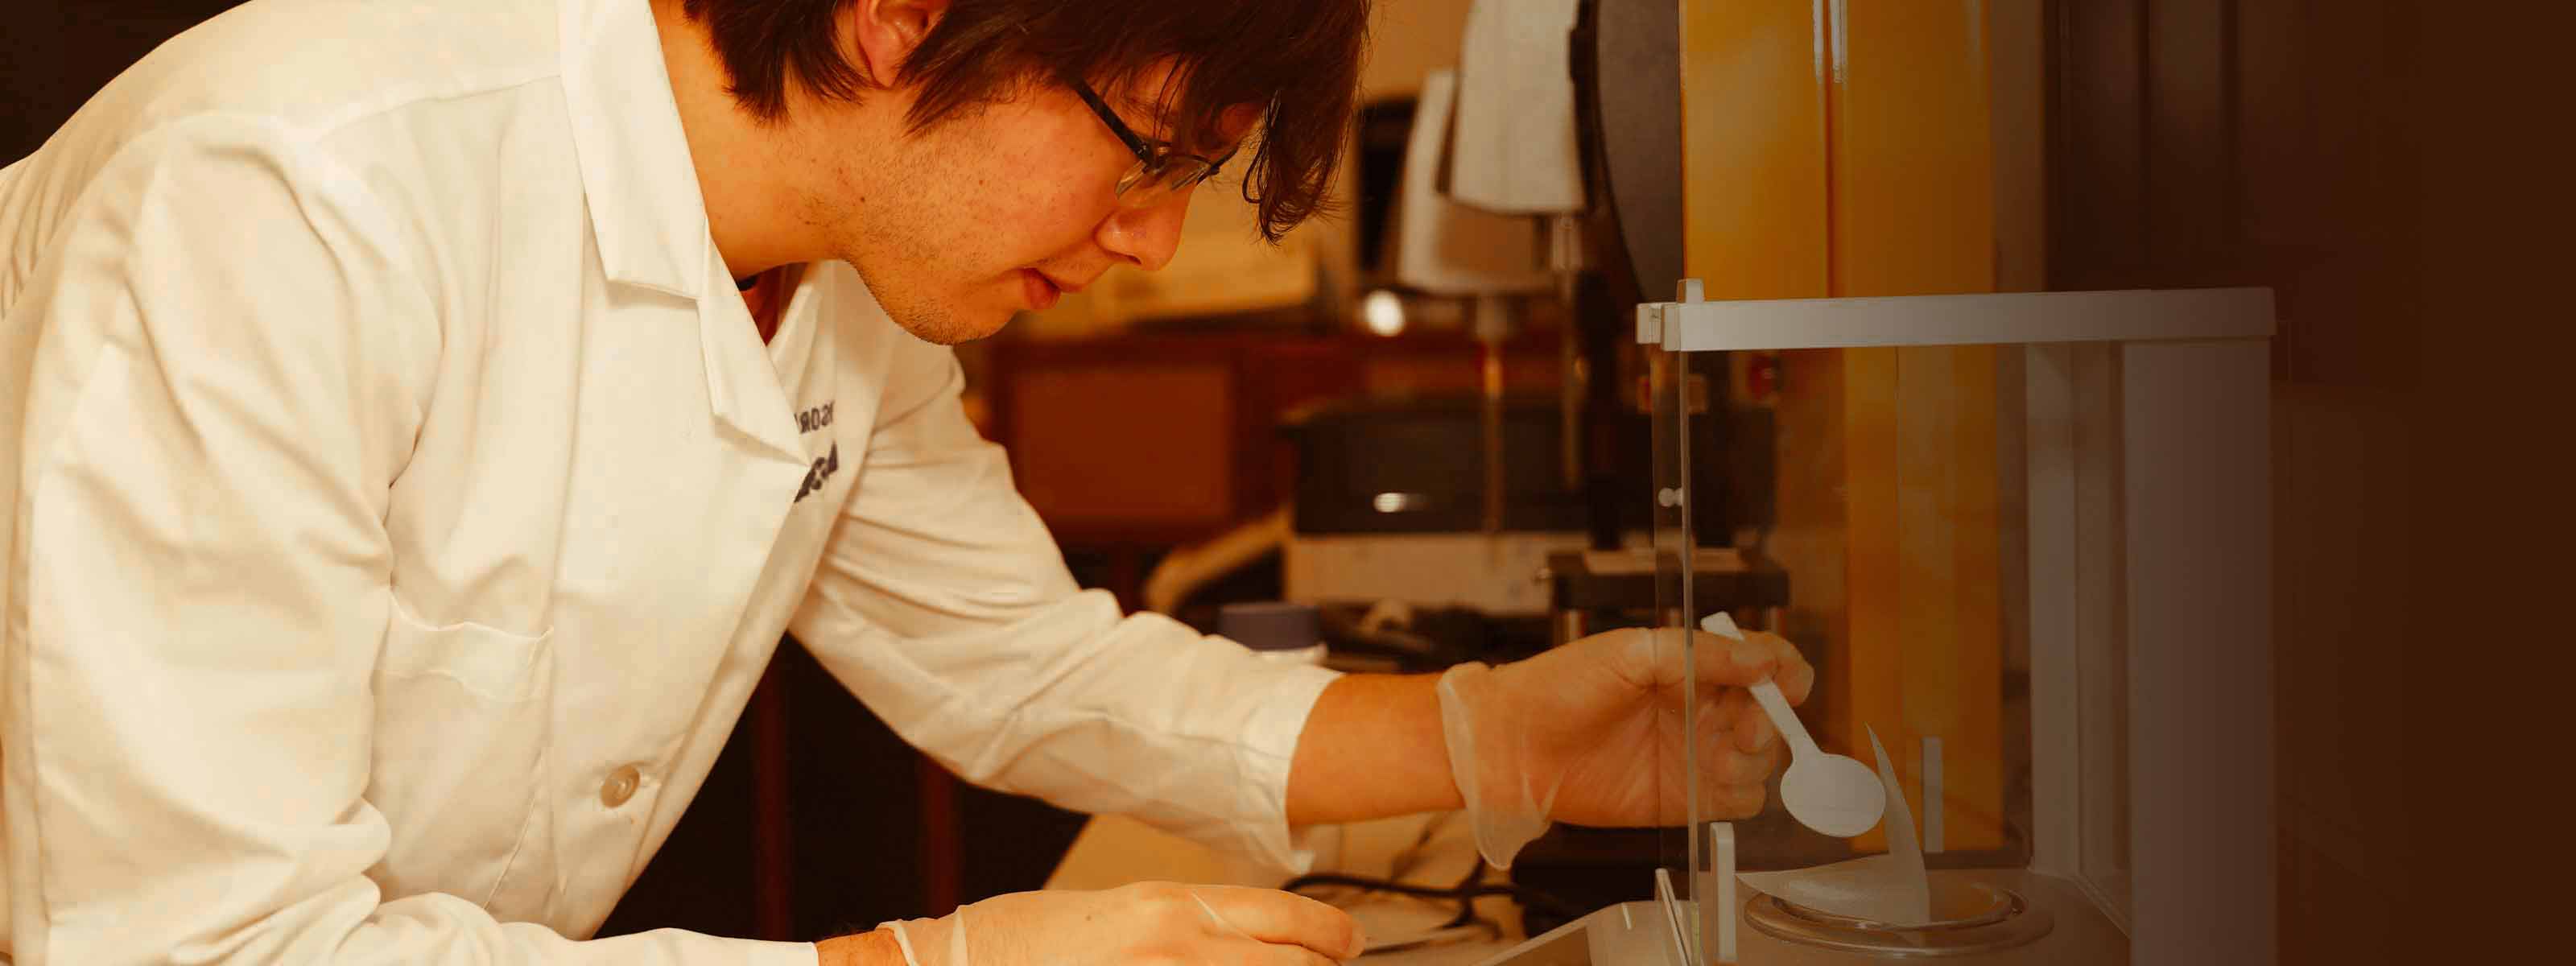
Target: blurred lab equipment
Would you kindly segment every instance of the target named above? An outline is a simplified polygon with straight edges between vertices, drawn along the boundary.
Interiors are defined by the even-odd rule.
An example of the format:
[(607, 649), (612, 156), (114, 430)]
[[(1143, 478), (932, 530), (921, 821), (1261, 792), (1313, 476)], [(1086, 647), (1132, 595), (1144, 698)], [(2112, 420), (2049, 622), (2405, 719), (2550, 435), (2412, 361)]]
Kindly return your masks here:
[[(1458, 396), (1345, 398), (1302, 408), (1282, 428), (1294, 455), (1288, 521), (1280, 549), (1283, 597), (1320, 606), (1342, 667), (1369, 670), (1437, 671), (1464, 660), (1508, 661), (1598, 630), (1653, 623), (1655, 598), (1652, 556), (1639, 546), (1594, 549), (1597, 533), (1616, 534), (1618, 544), (1643, 545), (1652, 523), (1648, 505), (1636, 499), (1596, 509), (1580, 488), (1568, 488), (1553, 459), (1563, 428), (1554, 398), (1528, 392), (1507, 397), (1502, 418), (1501, 530), (1485, 532), (1485, 480), (1461, 470), (1479, 461), (1482, 401)], [(1710, 598), (1762, 613), (1786, 602), (1786, 575), (1756, 552), (1716, 547), (1701, 579)], [(1646, 416), (1621, 412), (1593, 442), (1597, 466), (1610, 479), (1646, 480), (1652, 459)], [(1743, 472), (1713, 426), (1703, 426), (1695, 456), (1702, 479), (1727, 480)], [(1701, 532), (1724, 533), (1762, 511), (1718, 496), (1697, 505)], [(1401, 606), (1370, 627), (1359, 627), (1359, 616), (1383, 605)], [(1174, 554), (1192, 565), (1228, 541)]]
[[(1489, 401), (1455, 398), (1342, 399), (1300, 411), (1283, 430), (1295, 453), (1292, 526), (1284, 563), (1288, 597), (1313, 602), (1369, 602), (1388, 598), (1419, 606), (1462, 606), (1500, 617), (1538, 618), (1547, 610), (1546, 588), (1533, 579), (1551, 552), (1589, 546), (1583, 508), (1547, 460), (1560, 431), (1552, 398), (1523, 395), (1504, 401), (1501, 414), (1488, 413)], [(1502, 440), (1500, 479), (1463, 471), (1484, 461), (1489, 437)], [(1626, 459), (1642, 472), (1646, 455), (1641, 421)]]
[[(1460, 608), (1515, 625), (1515, 637), (1562, 642), (1590, 631), (1652, 621), (1654, 601), (1645, 509), (1629, 496), (1648, 476), (1650, 453), (1640, 351), (1626, 335), (1639, 293), (1667, 291), (1681, 261), (1678, 53), (1655, 45), (1674, 36), (1674, 11), (1612, 11), (1574, 0), (1476, 4), (1469, 10), (1458, 68), (1430, 72), (1409, 112), (1381, 105), (1363, 112), (1363, 144), (1386, 142), (1397, 118), (1409, 122), (1386, 216), (1363, 210), (1363, 226), (1384, 225), (1384, 274), (1403, 294), (1372, 295), (1370, 325), (1386, 325), (1423, 300), (1465, 302), (1482, 375), (1473, 398), (1372, 395), (1301, 411), (1287, 432), (1297, 452), (1294, 512), (1284, 555), (1286, 596), (1336, 608), (1395, 601), (1419, 607)], [(1695, 381), (1710, 416), (1693, 425), (1706, 493), (1697, 530), (1743, 565), (1737, 605), (1759, 613), (1785, 602), (1785, 576), (1752, 549), (1732, 551), (1737, 531), (1768, 520), (1768, 414), (1728, 405), (1723, 361), (1701, 360)], [(1558, 363), (1546, 394), (1517, 390), (1496, 348), (1536, 315), (1554, 316)], [(1605, 37), (1619, 70), (1598, 71), (1595, 39)], [(1599, 149), (1607, 132), (1634, 148), (1614, 157)], [(1517, 626), (1533, 618), (1548, 622), (1537, 632)]]
[(1311, 605), (1272, 601), (1226, 604), (1220, 610), (1218, 634), (1241, 644), (1266, 659), (1284, 663), (1321, 664), (1325, 656), (1318, 610)]
[[(1506, 264), (1501, 267), (1474, 265), (1459, 253), (1526, 248), (1522, 237), (1534, 234), (1529, 222), (1447, 199), (1436, 184), (1448, 158), (1448, 138), (1457, 82), (1453, 73), (1436, 72), (1426, 78), (1405, 162), (1396, 275), (1405, 283), (1428, 293), (1473, 299), (1472, 329), (1478, 344), (1482, 375), (1480, 401), (1481, 531), (1492, 537), (1503, 531), (1505, 508), (1504, 373), (1500, 345), (1515, 328), (1513, 295), (1546, 290), (1552, 281), (1546, 272)], [(1460, 177), (1478, 169), (1476, 162), (1492, 155), (1468, 152)], [(1459, 244), (1473, 238), (1475, 247)]]
[[(1552, 290), (1579, 314), (1579, 278), (1584, 265), (1581, 218), (1589, 208), (1566, 41), (1579, 13), (1577, 0), (1531, 0), (1510, 5), (1478, 4), (1469, 9), (1459, 69), (1426, 76), (1405, 158), (1395, 259), (1397, 280), (1424, 292), (1471, 299), (1483, 373), (1481, 421), (1483, 488), (1481, 531), (1492, 537), (1504, 530), (1504, 383), (1500, 344), (1517, 326), (1516, 296)], [(1561, 364), (1565, 370), (1559, 410), (1562, 432), (1555, 453), (1567, 487), (1579, 486), (1582, 470), (1577, 322), (1560, 328)]]

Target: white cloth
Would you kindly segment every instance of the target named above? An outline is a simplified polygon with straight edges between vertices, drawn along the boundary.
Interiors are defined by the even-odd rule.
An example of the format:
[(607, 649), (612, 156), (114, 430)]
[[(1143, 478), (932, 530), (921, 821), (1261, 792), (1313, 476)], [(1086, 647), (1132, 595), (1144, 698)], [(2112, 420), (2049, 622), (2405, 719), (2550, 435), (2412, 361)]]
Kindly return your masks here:
[(111, 84), (38, 153), (0, 176), (0, 620), (6, 908), (0, 955), (22, 966), (146, 963), (812, 963), (813, 949), (672, 932), (586, 941), (666, 836), (705, 775), (785, 628), (901, 734), (972, 780), (1088, 810), (1128, 812), (1196, 839), (1296, 864), (1283, 813), (1288, 757), (1327, 672), (1276, 665), (1077, 588), (995, 449), (962, 416), (954, 357), (892, 325), (846, 265), (816, 265), (789, 301), (780, 355), (765, 351), (714, 250), (647, 6), (639, 0), (254, 1), (174, 40)]

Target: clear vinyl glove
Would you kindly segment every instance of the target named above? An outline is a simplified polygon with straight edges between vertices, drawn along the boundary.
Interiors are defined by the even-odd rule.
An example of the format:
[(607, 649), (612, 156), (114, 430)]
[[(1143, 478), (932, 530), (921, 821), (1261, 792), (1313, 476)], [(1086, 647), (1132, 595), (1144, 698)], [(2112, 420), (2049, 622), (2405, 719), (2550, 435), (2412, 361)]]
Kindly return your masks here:
[[(1815, 672), (1787, 640), (1758, 631), (1737, 642), (1694, 630), (1691, 669), (1684, 670), (1678, 630), (1621, 629), (1586, 637), (1528, 659), (1496, 667), (1464, 663), (1444, 673), (1437, 687), (1449, 760), (1483, 857), (1501, 869), (1555, 820), (1602, 827), (1674, 826), (1688, 821), (1685, 746), (1696, 741), (1700, 812), (1706, 818), (1743, 818), (1761, 811), (1765, 782), (1785, 757), (1776, 731), (1744, 688), (1772, 676), (1793, 705), (1806, 700)], [(1697, 701), (1696, 736), (1684, 736), (1683, 701)]]
[(1357, 957), (1365, 946), (1361, 931), (1346, 913), (1316, 900), (1276, 890), (1220, 886), (1142, 883), (1104, 891), (1039, 891), (1002, 895), (962, 907), (944, 918), (888, 923), (908, 966), (1104, 966), (1135, 963), (1239, 963), (1260, 966), (1324, 966)]

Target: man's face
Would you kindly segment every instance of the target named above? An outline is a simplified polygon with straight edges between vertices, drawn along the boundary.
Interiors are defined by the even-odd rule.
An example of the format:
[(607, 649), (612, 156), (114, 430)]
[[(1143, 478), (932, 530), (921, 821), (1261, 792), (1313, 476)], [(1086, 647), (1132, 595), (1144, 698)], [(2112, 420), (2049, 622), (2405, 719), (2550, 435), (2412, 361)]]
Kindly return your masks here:
[[(1078, 290), (1120, 262), (1156, 271), (1169, 261), (1180, 238), (1188, 191), (1143, 209), (1121, 209), (1114, 189), (1136, 158), (1077, 95), (1060, 85), (1036, 83), (1004, 102), (964, 111), (916, 134), (901, 129), (900, 116), (910, 106), (912, 87), (872, 91), (867, 105), (824, 112), (803, 144), (812, 178), (803, 193), (801, 214), (860, 275), (895, 322), (926, 341), (950, 345), (992, 335), (1019, 310), (1047, 308), (1063, 291)], [(1149, 110), (1169, 70), (1157, 69), (1129, 84), (1099, 92), (1129, 127), (1148, 139), (1167, 139), (1167, 125)]]

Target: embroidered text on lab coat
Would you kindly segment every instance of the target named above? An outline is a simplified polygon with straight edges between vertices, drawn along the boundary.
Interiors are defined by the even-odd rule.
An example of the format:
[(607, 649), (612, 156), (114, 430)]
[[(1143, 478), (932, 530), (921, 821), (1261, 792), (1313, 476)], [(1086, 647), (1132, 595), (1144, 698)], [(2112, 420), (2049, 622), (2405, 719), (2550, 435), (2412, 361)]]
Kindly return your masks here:
[(811, 468), (797, 494), (791, 503), (800, 502), (808, 496), (819, 491), (839, 467), (837, 440), (825, 456), (813, 460)]
[(820, 406), (800, 412), (796, 417), (801, 433), (810, 433), (832, 426), (835, 402), (826, 402)]

